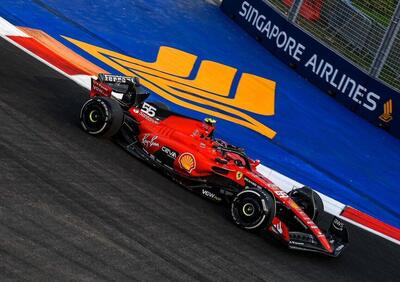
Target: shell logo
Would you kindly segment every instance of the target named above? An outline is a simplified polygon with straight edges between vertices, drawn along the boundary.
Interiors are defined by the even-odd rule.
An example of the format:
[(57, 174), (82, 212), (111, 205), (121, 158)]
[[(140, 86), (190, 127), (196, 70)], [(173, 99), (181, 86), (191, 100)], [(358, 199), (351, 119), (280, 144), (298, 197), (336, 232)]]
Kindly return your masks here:
[(180, 167), (189, 173), (193, 172), (191, 171), (196, 168), (196, 163), (195, 159), (193, 155), (189, 153), (184, 153), (179, 157), (178, 161), (180, 165)]

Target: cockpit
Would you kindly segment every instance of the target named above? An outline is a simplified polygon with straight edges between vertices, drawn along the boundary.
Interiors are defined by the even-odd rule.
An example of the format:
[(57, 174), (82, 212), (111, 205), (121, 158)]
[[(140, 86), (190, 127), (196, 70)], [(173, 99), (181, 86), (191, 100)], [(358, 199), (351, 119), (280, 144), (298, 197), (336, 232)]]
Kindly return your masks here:
[(239, 167), (244, 167), (249, 170), (251, 171), (252, 167), (249, 159), (246, 155), (243, 149), (240, 148), (230, 144), (220, 139), (214, 139), (214, 143), (213, 147), (222, 154), (220, 159), (219, 157), (216, 161), (223, 164), (227, 164), (231, 163)]

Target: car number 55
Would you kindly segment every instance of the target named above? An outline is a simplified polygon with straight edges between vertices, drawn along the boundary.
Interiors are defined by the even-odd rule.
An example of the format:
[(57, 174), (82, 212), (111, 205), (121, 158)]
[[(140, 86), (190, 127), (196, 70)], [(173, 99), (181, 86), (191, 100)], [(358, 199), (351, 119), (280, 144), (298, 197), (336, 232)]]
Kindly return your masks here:
[(150, 117), (155, 117), (156, 113), (156, 111), (157, 109), (151, 105), (145, 102), (144, 102), (142, 106), (141, 111)]

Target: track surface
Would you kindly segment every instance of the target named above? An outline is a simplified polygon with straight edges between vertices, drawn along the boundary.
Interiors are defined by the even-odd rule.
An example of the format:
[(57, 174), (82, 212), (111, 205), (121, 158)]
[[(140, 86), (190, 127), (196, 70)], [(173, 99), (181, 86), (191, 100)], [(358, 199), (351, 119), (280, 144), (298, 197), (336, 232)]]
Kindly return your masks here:
[(115, 280), (119, 281), (147, 279), (190, 280), (249, 280), (332, 281), (336, 280), (359, 281), (371, 280), (394, 281), (399, 277), (400, 247), (354, 227), (350, 227), (352, 244), (340, 259), (333, 259), (311, 254), (292, 252), (267, 238), (242, 231), (231, 224), (223, 215), (219, 207), (179, 187), (129, 155), (111, 142), (86, 135), (79, 127), (77, 118), (80, 107), (87, 95), (86, 91), (8, 43), (1, 39), (0, 46), (0, 211), (0, 280), (96, 280)]
[[(269, 167), (292, 179), (305, 184), (334, 199), (358, 209), (386, 223), (400, 228), (400, 196), (396, 180), (400, 174), (400, 141), (368, 123), (335, 101), (308, 82), (263, 47), (221, 11), (203, 0), (136, 0), (127, 5), (127, 0), (69, 0), (66, 6), (65, 1), (47, 0), (1, 0), (0, 15), (15, 25), (23, 26), (42, 30), (84, 57), (112, 74), (118, 70), (96, 58), (60, 36), (66, 36), (148, 62), (154, 62), (161, 46), (171, 47), (196, 55), (198, 59), (188, 79), (194, 79), (199, 73), (200, 61), (208, 60), (236, 68), (238, 72), (231, 88), (229, 99), (235, 97), (242, 73), (250, 73), (276, 82), (275, 115), (266, 116), (244, 112), (279, 133), (270, 141), (258, 133), (219, 118), (217, 133), (228, 141), (247, 149), (248, 154)], [(160, 94), (156, 98), (182, 113), (201, 119), (210, 116), (180, 106), (162, 98), (164, 91), (153, 89)], [(174, 91), (163, 89), (175, 97), (182, 96)], [(167, 59), (173, 61), (173, 56)]]

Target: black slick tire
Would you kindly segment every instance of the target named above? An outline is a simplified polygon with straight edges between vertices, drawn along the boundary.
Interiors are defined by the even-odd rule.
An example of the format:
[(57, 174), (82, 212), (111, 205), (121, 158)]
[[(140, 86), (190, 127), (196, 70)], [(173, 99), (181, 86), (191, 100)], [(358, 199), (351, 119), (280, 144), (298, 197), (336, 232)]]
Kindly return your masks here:
[(316, 223), (318, 222), (324, 212), (324, 207), (323, 202), (319, 195), (315, 191), (305, 185), (304, 187), (295, 189), (289, 192), (288, 195), (295, 201), (297, 205), (299, 205), (310, 218)]
[(275, 215), (275, 200), (273, 196), (266, 191), (261, 190), (257, 189), (247, 189), (238, 193), (234, 198), (230, 205), (230, 215), (233, 222), (238, 226), (246, 230), (257, 231), (263, 229), (267, 227), (271, 224), (273, 219)]
[(92, 135), (97, 136), (107, 137), (111, 137), (117, 133), (121, 127), (124, 118), (124, 114), (122, 109), (120, 105), (117, 101), (112, 98), (100, 97), (96, 97), (85, 102), (81, 109), (80, 114), (80, 122), (83, 130)]

